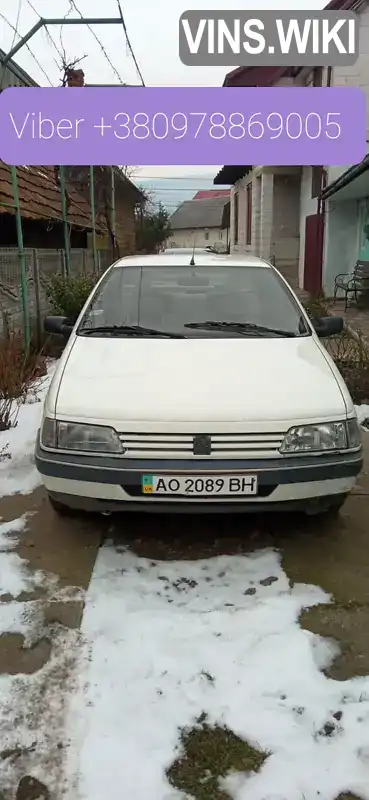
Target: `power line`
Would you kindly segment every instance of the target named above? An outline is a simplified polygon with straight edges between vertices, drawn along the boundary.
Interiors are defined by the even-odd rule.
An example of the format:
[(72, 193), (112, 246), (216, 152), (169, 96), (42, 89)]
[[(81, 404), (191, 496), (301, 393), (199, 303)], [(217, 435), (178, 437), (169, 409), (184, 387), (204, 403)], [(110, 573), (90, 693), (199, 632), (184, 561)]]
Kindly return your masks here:
[[(44, 26), (47, 37), (50, 43), (52, 44), (58, 55), (62, 60), (63, 56), (63, 55), (61, 51), (58, 47), (49, 30), (47, 26), (46, 25)], [(42, 17), (31, 1), (32, 0), (27, 0), (27, 2), (29, 6), (38, 17), (40, 19), (42, 19)]]
[(137, 73), (141, 81), (143, 87), (145, 87), (145, 84), (142, 73), (132, 47), (128, 33), (126, 24), (124, 19), (123, 12), (121, 7), (120, 0), (117, 0), (118, 9), (119, 11), (125, 36), (127, 44), (129, 49), (136, 68)]
[[(117, 77), (120, 83), (124, 85), (124, 81), (116, 68), (112, 62), (104, 46), (99, 38), (91, 26), (88, 23), (86, 27), (90, 30), (90, 31), (99, 45), (105, 57), (111, 68)], [(83, 15), (77, 6), (75, 0), (69, 0), (70, 8), (73, 8), (79, 15), (81, 19), (83, 19)]]
[[(37, 65), (47, 80), (51, 87), (53, 85), (48, 75), (36, 57), (27, 42), (25, 46), (34, 60)], [(16, 28), (9, 21), (1, 11), (0, 16), (16, 34), (20, 39), (21, 36)], [(5, 68), (3, 71), (3, 79), (5, 75)]]
[[(13, 26), (14, 33), (11, 45), (10, 50), (12, 50), (15, 44), (15, 41), (18, 34), (18, 28), (20, 19), (20, 15), (22, 3), (22, 0), (19, 0), (18, 5), (18, 9), (17, 13), (16, 24), (14, 28)], [(5, 68), (3, 68), (1, 78), (0, 86), (0, 90), (2, 90), (6, 72)]]
[(22, 4), (22, 0), (19, 0), (18, 5), (18, 9), (17, 13), (16, 24), (14, 28), (14, 32), (13, 39), (12, 41), (10, 50), (12, 50), (15, 44), (15, 42), (17, 35), (19, 36), (18, 32), (18, 28), (20, 19), (20, 15)]

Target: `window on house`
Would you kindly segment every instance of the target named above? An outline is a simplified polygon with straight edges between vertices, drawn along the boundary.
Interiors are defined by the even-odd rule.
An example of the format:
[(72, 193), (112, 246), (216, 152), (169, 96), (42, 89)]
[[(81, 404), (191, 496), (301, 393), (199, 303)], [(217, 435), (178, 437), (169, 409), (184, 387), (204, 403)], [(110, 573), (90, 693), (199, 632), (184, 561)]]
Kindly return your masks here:
[(246, 227), (246, 244), (251, 246), (252, 236), (252, 183), (249, 183), (246, 188), (246, 193), (247, 207), (246, 214), (247, 212)]
[(208, 240), (209, 238), (209, 233), (207, 230), (205, 233), (205, 240)]
[(318, 197), (322, 189), (322, 180), (323, 166), (312, 166), (312, 178), (311, 193), (311, 197), (314, 198)]
[(219, 239), (222, 240), (222, 239), (223, 234), (221, 230), (219, 233)]
[(238, 239), (239, 217), (239, 196), (237, 191), (234, 196), (234, 244), (237, 245), (238, 243)]

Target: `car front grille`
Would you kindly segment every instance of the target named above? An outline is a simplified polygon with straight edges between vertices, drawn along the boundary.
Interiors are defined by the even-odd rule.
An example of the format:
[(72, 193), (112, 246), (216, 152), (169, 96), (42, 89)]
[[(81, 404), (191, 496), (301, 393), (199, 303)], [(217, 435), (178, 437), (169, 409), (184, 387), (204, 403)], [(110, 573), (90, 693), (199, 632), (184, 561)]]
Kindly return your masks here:
[(250, 433), (224, 434), (208, 434), (211, 439), (211, 455), (194, 455), (193, 442), (194, 436), (190, 434), (132, 433), (119, 433), (119, 437), (125, 449), (125, 456), (133, 458), (157, 459), (191, 459), (195, 458), (200, 460), (205, 458), (216, 459), (248, 459), (271, 458), (277, 456), (285, 434), (279, 432), (266, 434)]

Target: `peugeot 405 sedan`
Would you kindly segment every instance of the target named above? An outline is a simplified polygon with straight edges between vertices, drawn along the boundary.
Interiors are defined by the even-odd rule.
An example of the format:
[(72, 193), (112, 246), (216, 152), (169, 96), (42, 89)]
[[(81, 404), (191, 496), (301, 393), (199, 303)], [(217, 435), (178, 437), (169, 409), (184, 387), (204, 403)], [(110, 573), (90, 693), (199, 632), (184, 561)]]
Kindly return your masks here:
[(362, 466), (361, 435), (353, 402), (343, 379), (320, 339), (340, 333), (344, 320), (333, 317), (311, 320), (286, 281), (272, 265), (254, 257), (182, 251), (124, 258), (112, 265), (99, 281), (76, 322), (61, 317), (45, 318), (45, 330), (65, 337), (67, 343), (48, 390), (36, 446), (35, 460), (54, 509), (60, 513), (82, 510), (106, 513), (123, 510), (198, 512), (300, 510), (312, 514), (338, 511), (354, 486)]

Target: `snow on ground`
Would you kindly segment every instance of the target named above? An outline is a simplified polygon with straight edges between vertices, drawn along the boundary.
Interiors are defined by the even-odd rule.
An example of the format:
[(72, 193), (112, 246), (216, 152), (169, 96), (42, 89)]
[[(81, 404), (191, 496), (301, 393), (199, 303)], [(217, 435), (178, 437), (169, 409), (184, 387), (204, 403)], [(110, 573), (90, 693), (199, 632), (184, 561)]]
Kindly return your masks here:
[(362, 404), (360, 405), (355, 407), (357, 414), (359, 423), (362, 425), (365, 422), (369, 420), (369, 405), (367, 404)]
[[(80, 599), (80, 593), (72, 587), (65, 587), (59, 591), (57, 578), (53, 575), (31, 569), (28, 563), (13, 551), (27, 523), (27, 515), (0, 525), (0, 635), (20, 635), (24, 637), (24, 648), (38, 647), (40, 642), (51, 637), (50, 644), (46, 646), (45, 664), (33, 674), (0, 674), (0, 796), (8, 791), (13, 797), (20, 778), (28, 772), (44, 781), (50, 789), (58, 791), (62, 777), (60, 744), (63, 737), (64, 709), (66, 698), (72, 686), (74, 660), (80, 636), (79, 632), (56, 626), (45, 628), (43, 609), (44, 603)], [(30, 593), (41, 587), (46, 597), (40, 600), (17, 600), (23, 591)]]
[[(7, 523), (0, 524), (0, 596), (9, 595), (17, 599), (24, 592), (30, 592), (37, 586), (42, 585), (44, 579), (42, 573), (38, 571), (32, 573), (27, 566), (27, 562), (23, 559), (15, 552), (11, 552), (19, 542), (16, 534), (22, 532), (26, 524), (27, 514), (20, 518)], [(0, 632), (3, 632), (2, 623), (2, 617), (4, 610), (2, 603), (0, 606)]]
[[(69, 787), (68, 800), (121, 800), (123, 795), (131, 800), (177, 800), (184, 797), (169, 785), (164, 772), (178, 756), (181, 728), (192, 725), (205, 712), (210, 724), (225, 724), (252, 745), (270, 753), (258, 776), (238, 775), (228, 776), (227, 786), (235, 800), (334, 800), (343, 791), (352, 791), (369, 800), (369, 678), (338, 682), (328, 679), (320, 670), (329, 665), (337, 651), (335, 645), (300, 628), (297, 620), (302, 609), (331, 601), (318, 587), (295, 584), (292, 588), (275, 551), (267, 549), (245, 557), (225, 556), (197, 562), (152, 562), (106, 544), (99, 553), (87, 595), (81, 630), (86, 642), (79, 668), (79, 690), (71, 699), (67, 728), (70, 743), (67, 764)], [(331, 737), (320, 732), (327, 721), (335, 725)], [(342, 718), (338, 722), (333, 714), (342, 711)]]
[(57, 361), (49, 361), (47, 375), (38, 382), (30, 391), (26, 402), (20, 406), (16, 427), (6, 431), (0, 432), (0, 452), (6, 447), (11, 459), (6, 458), (0, 462), (0, 496), (7, 496), (18, 493), (29, 494), (42, 482), (34, 464), (34, 449), (37, 432), (40, 424), (45, 396), (52, 377), (55, 372)]

